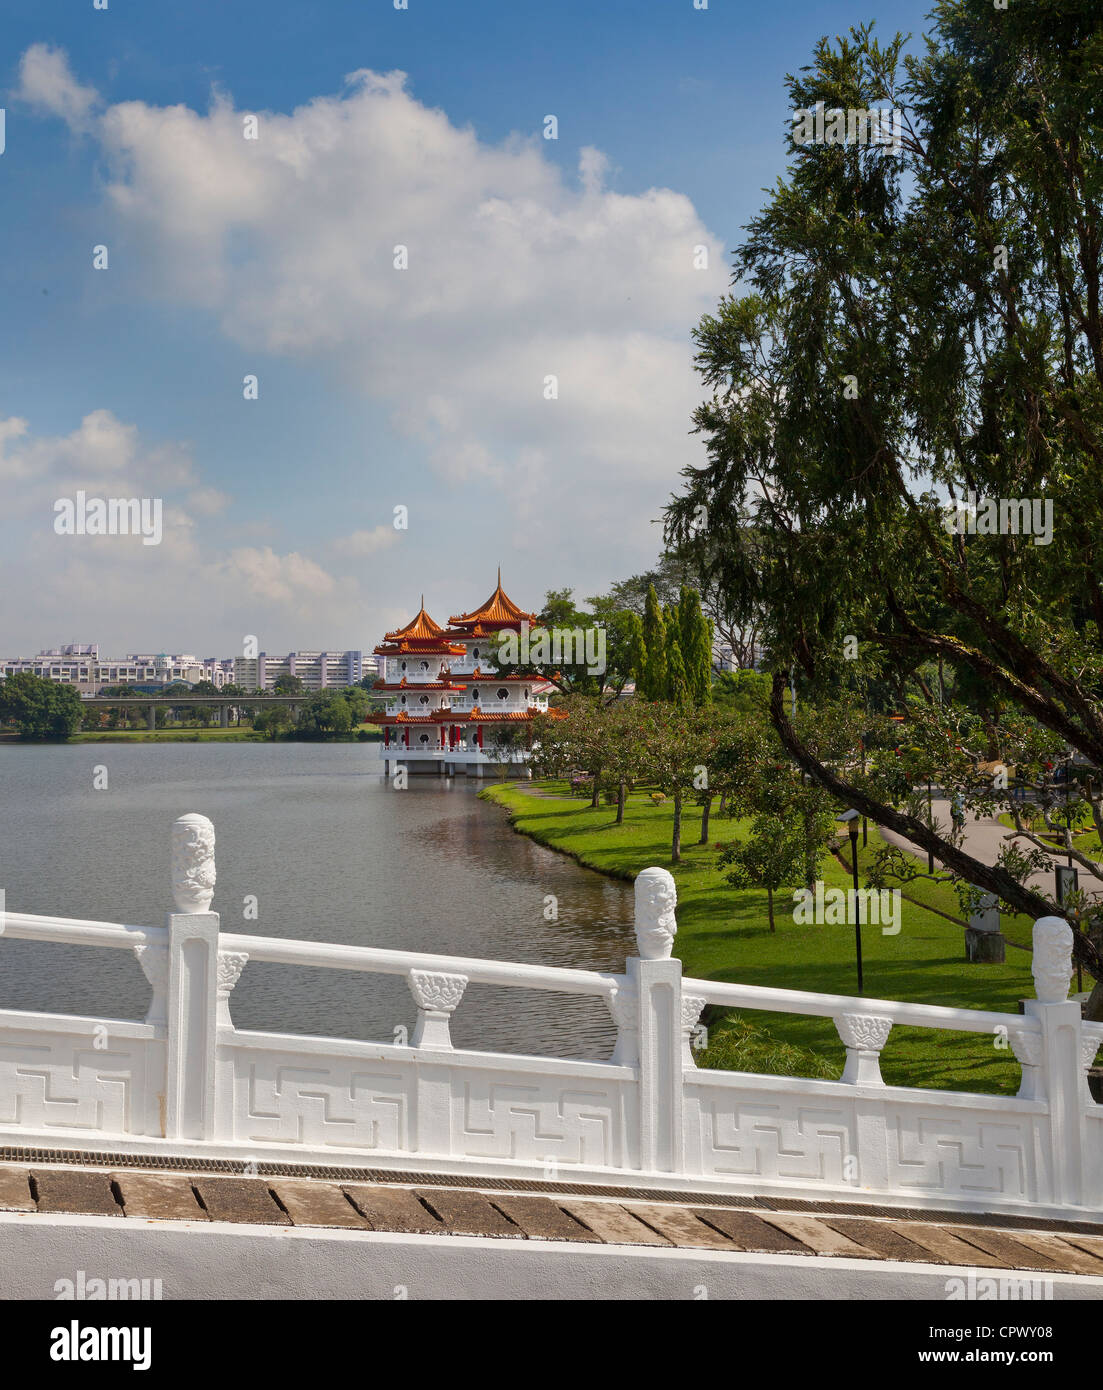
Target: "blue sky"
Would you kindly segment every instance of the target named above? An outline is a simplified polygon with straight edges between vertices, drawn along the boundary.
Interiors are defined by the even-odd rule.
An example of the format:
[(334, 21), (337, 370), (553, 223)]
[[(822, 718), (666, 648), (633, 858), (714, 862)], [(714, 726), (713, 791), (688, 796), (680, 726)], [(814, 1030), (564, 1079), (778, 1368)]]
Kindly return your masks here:
[[(659, 548), (661, 506), (701, 446), (687, 435), (696, 395), (689, 331), (727, 285), (729, 252), (785, 162), (785, 74), (807, 62), (817, 37), (874, 17), (882, 34), (923, 31), (925, 3), (793, 3), (783, 8), (717, 0), (697, 11), (690, 0), (566, 0), (553, 4), (413, 0), (400, 12), (390, 0), (142, 3), (42, 0), (34, 5), (1, 4), (0, 103), (7, 111), (0, 226), (0, 450), (1, 655), (20, 655), (67, 640), (99, 641), (104, 651), (165, 649), (234, 656), (249, 632), (269, 651), (314, 646), (366, 648), (413, 611), (422, 590), (438, 620), (487, 596), (498, 562), (512, 596), (536, 608), (546, 588), (572, 586), (580, 598), (650, 564)], [(163, 497), (164, 541), (55, 535), (53, 503), (81, 488), (91, 495)], [(109, 268), (92, 269), (92, 246), (108, 246)], [(259, 399), (243, 400), (245, 374), (259, 377)], [(558, 117), (558, 140), (542, 138), (545, 115)], [(258, 139), (244, 139), (245, 116), (258, 115)], [(408, 530), (392, 526), (397, 505), (409, 510)], [(408, 246), (409, 269), (393, 266), (398, 244)]]

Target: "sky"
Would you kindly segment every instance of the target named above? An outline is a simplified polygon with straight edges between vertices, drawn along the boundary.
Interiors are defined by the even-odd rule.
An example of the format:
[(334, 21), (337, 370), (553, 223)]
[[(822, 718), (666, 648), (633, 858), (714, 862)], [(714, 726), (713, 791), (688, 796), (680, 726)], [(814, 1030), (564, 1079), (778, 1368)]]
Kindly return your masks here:
[[(690, 417), (703, 392), (693, 370), (692, 328), (730, 287), (732, 250), (785, 166), (790, 111), (784, 77), (809, 62), (816, 39), (873, 18), (882, 37), (924, 31), (927, 0), (794, 0), (782, 7), (730, 0), (459, 0), (224, 0), (0, 0), (0, 209), (0, 657), (24, 656), (67, 642), (98, 642), (104, 656), (151, 650), (235, 657), (249, 634), (266, 650), (370, 648), (425, 603), (438, 622), (487, 598), (499, 564), (507, 593), (536, 611), (547, 589), (571, 588), (579, 601), (651, 566), (661, 549), (661, 513), (684, 467), (704, 457)], [(157, 545), (135, 535), (58, 534), (58, 503), (95, 498), (159, 499), (164, 517)]]

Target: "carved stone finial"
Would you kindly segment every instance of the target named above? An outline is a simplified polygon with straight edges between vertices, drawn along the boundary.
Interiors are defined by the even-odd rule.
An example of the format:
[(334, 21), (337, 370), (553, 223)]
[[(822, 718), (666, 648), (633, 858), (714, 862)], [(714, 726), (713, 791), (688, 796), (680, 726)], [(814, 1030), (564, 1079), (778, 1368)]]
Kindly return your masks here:
[(216, 878), (214, 851), (215, 837), (213, 823), (206, 817), (192, 812), (179, 818), (172, 825), (172, 884), (174, 900), (178, 911), (184, 914), (202, 913), (208, 911), (213, 896)]
[(677, 927), (675, 912), (677, 898), (675, 882), (670, 872), (660, 867), (650, 867), (640, 872), (635, 881), (635, 909), (634, 920), (639, 956), (643, 959), (656, 960), (670, 958)]
[(1037, 999), (1046, 1003), (1059, 1003), (1066, 1001), (1072, 970), (1073, 933), (1070, 925), (1063, 919), (1053, 915), (1036, 920), (1033, 929), (1033, 948), (1032, 971)]

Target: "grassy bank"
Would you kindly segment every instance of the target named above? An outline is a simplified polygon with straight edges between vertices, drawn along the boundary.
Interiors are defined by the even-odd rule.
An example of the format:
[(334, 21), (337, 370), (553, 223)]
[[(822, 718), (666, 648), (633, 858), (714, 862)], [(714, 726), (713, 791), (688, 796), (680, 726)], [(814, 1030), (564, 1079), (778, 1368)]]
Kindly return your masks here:
[(215, 728), (211, 729), (183, 728), (152, 731), (147, 729), (80, 731), (67, 740), (72, 743), (149, 742), (261, 741), (264, 736), (254, 732), (249, 725), (239, 728)]
[[(670, 867), (677, 881), (679, 931), (675, 949), (688, 976), (758, 985), (852, 995), (856, 989), (853, 927), (794, 923), (791, 895), (776, 895), (777, 931), (768, 932), (765, 891), (732, 889), (716, 865), (716, 846), (740, 838), (742, 824), (712, 815), (712, 846), (699, 847), (700, 808), (687, 806), (683, 826), (683, 863), (670, 865), (671, 809), (639, 794), (629, 797), (623, 826), (615, 825), (615, 807), (590, 808), (588, 799), (571, 798), (562, 784), (543, 786), (507, 784), (487, 788), (482, 795), (507, 809), (515, 829), (604, 873), (629, 880), (649, 864)], [(964, 959), (964, 928), (918, 904), (903, 902), (899, 935), (884, 935), (877, 926), (863, 929), (865, 996), (1015, 1013), (1019, 998), (1033, 996), (1029, 952), (1009, 945), (1004, 965), (970, 965)], [(846, 1055), (831, 1020), (753, 1013), (711, 1022), (709, 1050), (699, 1059), (706, 1065), (810, 1075), (839, 1075)], [(1015, 1094), (1021, 1073), (1012, 1053), (987, 1036), (895, 1027), (882, 1059), (882, 1072), (889, 1083)], [(960, 914), (956, 898), (948, 886), (925, 884), (905, 885), (904, 891), (956, 918)], [(850, 874), (833, 858), (824, 862), (823, 878), (827, 888), (848, 888)], [(1005, 921), (1007, 941), (1027, 944), (1031, 930), (1026, 918)], [(861, 869), (882, 843), (871, 828), (869, 848), (858, 857)]]

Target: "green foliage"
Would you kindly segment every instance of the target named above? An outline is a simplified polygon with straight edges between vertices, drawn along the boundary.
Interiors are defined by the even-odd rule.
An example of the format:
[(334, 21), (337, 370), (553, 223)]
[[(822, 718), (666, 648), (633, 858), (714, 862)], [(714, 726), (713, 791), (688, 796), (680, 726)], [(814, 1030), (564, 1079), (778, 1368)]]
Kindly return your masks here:
[(0, 721), (14, 725), (21, 737), (28, 739), (67, 739), (79, 728), (84, 712), (79, 692), (73, 687), (25, 671), (6, 677), (0, 684)]
[(647, 592), (643, 622), (644, 663), (642, 681), (637, 693), (650, 700), (657, 700), (665, 697), (667, 689), (666, 650), (666, 626), (662, 610), (654, 587), (650, 586)]
[(294, 722), (290, 709), (285, 705), (262, 706), (253, 719), (253, 728), (255, 732), (263, 734), (269, 738), (274, 739), (291, 728)]
[(678, 624), (667, 615), (665, 663), (666, 669), (666, 687), (663, 697), (679, 708), (683, 708), (690, 704), (690, 690), (678, 636)]
[[(797, 674), (802, 702), (854, 691), (882, 713), (956, 701), (977, 719), (989, 760), (1009, 717), (1023, 716), (1082, 754), (1096, 774), (1103, 768), (1103, 620), (1098, 539), (1103, 529), (1103, 304), (1099, 294), (1103, 249), (1103, 9), (1085, 4), (994, 6), (981, 0), (938, 0), (925, 52), (905, 60), (902, 36), (881, 45), (868, 24), (816, 45), (811, 61), (788, 79), (789, 108), (865, 109), (889, 103), (907, 113), (900, 157), (871, 145), (793, 144), (791, 166), (749, 226), (735, 266), (744, 291), (727, 297), (698, 325), (696, 361), (708, 395), (693, 416), (708, 456), (684, 473), (685, 489), (668, 510), (667, 544), (693, 548), (703, 514), (709, 578), (736, 619), (761, 620), (779, 692), (789, 670)], [(1040, 545), (1014, 527), (969, 533), (946, 516), (945, 501), (973, 490), (982, 499), (1033, 499), (1052, 508), (1052, 534)], [(882, 765), (865, 784), (850, 765), (835, 765), (836, 790), (863, 789), (870, 814), (884, 821), (923, 759), (960, 762), (946, 737), (937, 751), (919, 737), (894, 779)], [(1037, 916), (1047, 904), (1012, 875), (957, 852), (961, 872)]]
[(690, 699), (697, 707), (710, 703), (712, 698), (712, 625), (702, 611), (699, 593), (694, 589), (683, 585), (678, 606), (679, 642), (684, 663)]
[(708, 1047), (694, 1055), (700, 1068), (837, 1080), (840, 1070), (829, 1058), (810, 1049), (793, 1045), (775, 1037), (768, 1027), (737, 1015), (730, 1015), (718, 1025), (708, 1029)]

